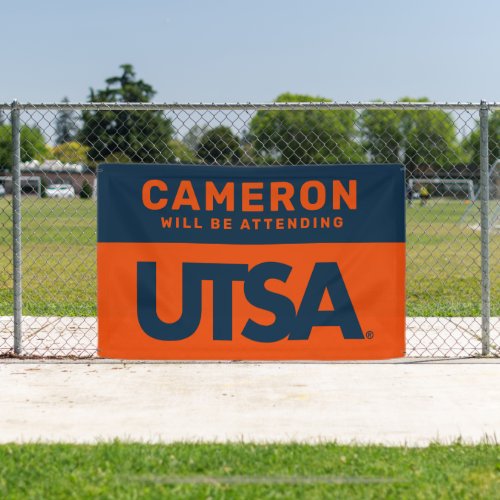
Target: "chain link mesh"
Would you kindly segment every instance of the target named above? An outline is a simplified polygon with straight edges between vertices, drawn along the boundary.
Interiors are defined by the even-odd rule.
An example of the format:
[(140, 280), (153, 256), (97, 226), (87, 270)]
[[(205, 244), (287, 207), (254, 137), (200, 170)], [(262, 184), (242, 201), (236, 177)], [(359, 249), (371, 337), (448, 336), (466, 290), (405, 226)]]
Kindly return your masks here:
[[(23, 356), (95, 356), (97, 339), (96, 302), (96, 166), (102, 162), (205, 164), (269, 165), (384, 163), (404, 163), (407, 176), (407, 356), (446, 357), (472, 356), (481, 354), (481, 278), (478, 105), (434, 105), (430, 103), (307, 104), (238, 105), (66, 104), (54, 105), (22, 105), (21, 110), (21, 156), (23, 289)], [(9, 157), (1, 154), (7, 143), (9, 106), (4, 106), (0, 129), (0, 182), (7, 192), (0, 200), (0, 313), (1, 319), (0, 354), (12, 351), (12, 186)], [(500, 268), (500, 161), (500, 112), (490, 112), (490, 204), (491, 328), (492, 354), (499, 354)]]

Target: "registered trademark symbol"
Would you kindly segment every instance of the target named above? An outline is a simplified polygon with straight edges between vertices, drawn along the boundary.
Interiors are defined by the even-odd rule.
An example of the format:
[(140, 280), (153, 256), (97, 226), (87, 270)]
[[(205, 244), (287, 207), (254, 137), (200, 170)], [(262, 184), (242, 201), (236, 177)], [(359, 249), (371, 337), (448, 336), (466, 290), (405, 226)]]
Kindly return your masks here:
[(373, 339), (374, 337), (374, 332), (372, 331), (367, 331), (365, 335), (367, 339)]

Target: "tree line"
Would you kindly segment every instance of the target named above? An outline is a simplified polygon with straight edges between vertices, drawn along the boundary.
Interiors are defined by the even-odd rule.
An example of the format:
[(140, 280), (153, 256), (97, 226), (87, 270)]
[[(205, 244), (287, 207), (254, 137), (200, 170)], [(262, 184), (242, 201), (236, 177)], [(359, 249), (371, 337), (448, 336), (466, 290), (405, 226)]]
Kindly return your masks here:
[[(55, 123), (55, 145), (49, 146), (42, 132), (37, 126), (23, 125), (21, 129), (21, 161), (53, 158), (70, 163), (82, 163), (94, 168), (99, 162), (164, 162), (222, 164), (296, 164), (373, 162), (378, 163), (403, 163), (410, 173), (425, 166), (449, 170), (459, 164), (479, 165), (479, 131), (477, 123), (471, 123), (471, 129), (463, 136), (459, 136), (453, 114), (437, 109), (421, 111), (409, 110), (365, 110), (359, 113), (354, 109), (293, 111), (285, 110), (257, 111), (249, 120), (244, 131), (239, 134), (226, 125), (194, 125), (181, 139), (177, 136), (172, 120), (159, 111), (115, 110), (83, 111), (81, 115), (70, 109), (62, 109), (57, 113)], [(103, 89), (90, 89), (89, 102), (151, 102), (156, 93), (153, 87), (137, 77), (132, 65), (121, 65), (120, 74), (107, 79)], [(3, 120), (0, 124), (0, 168), (9, 169), (11, 165), (11, 127)], [(495, 112), (490, 115), (490, 152), (493, 158), (500, 158), (500, 112)], [(277, 97), (276, 102), (330, 102), (327, 98), (285, 93)], [(414, 99), (404, 97), (403, 102), (429, 102), (426, 98)]]

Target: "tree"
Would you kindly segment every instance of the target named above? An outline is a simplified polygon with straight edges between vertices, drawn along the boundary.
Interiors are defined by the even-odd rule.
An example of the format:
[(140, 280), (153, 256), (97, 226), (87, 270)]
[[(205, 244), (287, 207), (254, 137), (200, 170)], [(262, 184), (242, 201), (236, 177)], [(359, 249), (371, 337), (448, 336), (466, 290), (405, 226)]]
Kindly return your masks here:
[[(20, 130), (21, 161), (42, 160), (47, 157), (48, 151), (43, 134), (37, 127), (30, 127), (24, 124)], [(10, 170), (12, 166), (12, 127), (9, 125), (0, 125), (0, 169), (6, 169)]]
[(84, 180), (79, 196), (83, 199), (88, 199), (92, 198), (93, 193), (93, 189), (90, 185), (87, 180)]
[[(500, 159), (500, 112), (496, 111), (490, 115), (488, 125), (488, 140), (490, 164), (493, 164), (496, 160)], [(467, 162), (478, 167), (480, 166), (480, 133), (479, 124), (477, 124), (475, 129), (466, 137), (462, 143)]]
[[(405, 148), (405, 165), (410, 173), (417, 171), (421, 166), (433, 166), (450, 170), (455, 165), (463, 162), (464, 158), (458, 141), (457, 134), (453, 119), (448, 112), (437, 109), (422, 111), (406, 111), (403, 115), (403, 129), (406, 141)], [(421, 98), (418, 102), (428, 102), (427, 98)]]
[[(258, 111), (250, 122), (249, 130), (255, 150), (261, 155), (263, 162), (272, 163), (304, 164), (315, 163), (355, 163), (363, 160), (364, 156), (360, 144), (356, 142), (357, 136), (355, 122), (356, 115), (354, 110), (319, 110), (303, 111), (278, 110), (268, 111)], [(331, 102), (323, 97), (285, 93), (277, 97), (276, 102)]]
[(132, 163), (132, 160), (124, 153), (117, 151), (119, 152), (111, 153), (103, 160), (107, 163), (120, 163), (118, 164)]
[[(410, 174), (425, 166), (431, 166), (448, 169), (463, 161), (463, 157), (457, 137), (456, 129), (452, 118), (449, 113), (439, 109), (425, 110), (406, 110), (366, 110), (361, 115), (360, 124), (363, 137), (363, 144), (372, 161), (383, 163), (392, 163), (401, 162), (405, 164)], [(427, 98), (414, 99), (406, 97), (399, 101), (404, 102), (430, 102)]]
[(176, 140), (172, 140), (167, 144), (170, 150), (174, 156), (174, 161), (177, 163), (188, 164), (192, 164), (197, 162), (196, 153), (190, 148), (182, 141)]
[(208, 128), (208, 124), (199, 125), (195, 124), (194, 126), (190, 128), (183, 138), (183, 143), (195, 152), (201, 138)]
[(238, 139), (229, 127), (219, 126), (204, 133), (200, 139), (197, 148), (197, 155), (200, 160), (207, 164), (239, 164), (243, 153)]
[(388, 110), (365, 110), (361, 113), (360, 120), (360, 126), (363, 138), (363, 146), (369, 154), (370, 160), (376, 163), (397, 163), (401, 161), (404, 147), (402, 124), (402, 116), (400, 111)]
[(74, 141), (63, 143), (53, 147), (51, 151), (52, 156), (57, 159), (64, 163), (87, 164), (88, 160), (87, 155), (89, 148), (81, 143)]
[[(165, 118), (161, 111), (135, 111), (123, 110), (115, 111), (87, 111), (82, 114), (83, 126), (79, 136), (81, 142), (89, 147), (88, 155), (91, 161), (100, 162), (111, 156), (124, 155), (133, 162), (156, 162), (173, 161), (175, 157), (168, 146), (173, 134), (173, 127), (171, 121)], [(123, 74), (106, 79), (106, 87), (101, 90), (91, 89), (89, 98), (90, 102), (149, 102), (155, 94), (153, 87), (142, 80), (137, 80), (133, 67), (128, 64), (120, 65)]]
[[(62, 109), (56, 114), (55, 133), (55, 142), (57, 145), (70, 142), (76, 137), (78, 130), (77, 121), (78, 123), (78, 114), (72, 109)], [(68, 98), (64, 96), (62, 102), (66, 104), (70, 101)]]

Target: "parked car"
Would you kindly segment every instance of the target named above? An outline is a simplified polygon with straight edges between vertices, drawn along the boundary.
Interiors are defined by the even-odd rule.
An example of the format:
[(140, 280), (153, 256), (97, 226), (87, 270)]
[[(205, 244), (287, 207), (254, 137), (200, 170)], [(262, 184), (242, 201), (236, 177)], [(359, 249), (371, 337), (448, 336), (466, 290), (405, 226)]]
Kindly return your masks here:
[(46, 197), (51, 198), (73, 198), (76, 196), (74, 187), (70, 184), (53, 184), (45, 187), (45, 193)]
[(6, 193), (5, 186), (4, 188), (3, 184), (0, 184), (0, 197), (4, 197)]

